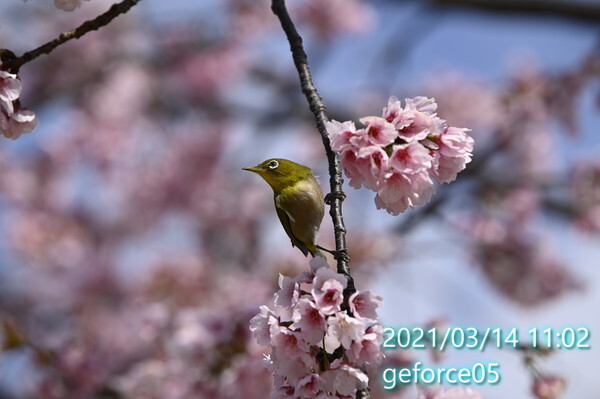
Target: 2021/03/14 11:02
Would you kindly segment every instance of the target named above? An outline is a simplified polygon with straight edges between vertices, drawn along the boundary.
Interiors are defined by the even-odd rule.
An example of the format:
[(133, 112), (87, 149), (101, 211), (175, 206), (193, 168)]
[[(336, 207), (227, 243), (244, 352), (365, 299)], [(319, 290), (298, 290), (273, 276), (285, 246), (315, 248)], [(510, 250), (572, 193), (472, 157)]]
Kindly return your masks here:
[[(520, 334), (518, 327), (505, 328), (495, 327), (479, 328), (473, 327), (451, 326), (444, 328), (425, 328), (421, 326), (395, 328), (389, 327), (384, 328), (384, 339), (382, 345), (383, 349), (418, 349), (431, 348), (443, 350), (449, 346), (458, 349), (467, 349), (483, 351), (487, 347), (491, 345), (497, 348), (508, 347), (514, 348), (521, 347), (552, 349), (590, 349), (590, 330), (586, 327), (541, 328), (537, 327), (530, 328), (526, 334)], [(526, 339), (521, 339), (525, 335)]]

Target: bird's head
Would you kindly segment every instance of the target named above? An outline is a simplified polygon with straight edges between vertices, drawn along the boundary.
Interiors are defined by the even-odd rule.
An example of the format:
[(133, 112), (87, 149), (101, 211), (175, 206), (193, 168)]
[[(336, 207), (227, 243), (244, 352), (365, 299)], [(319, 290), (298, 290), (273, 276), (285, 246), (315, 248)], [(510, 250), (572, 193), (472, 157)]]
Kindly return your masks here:
[(271, 158), (273, 159), (268, 159), (257, 165), (243, 168), (243, 170), (247, 170), (259, 174), (273, 189), (277, 193), (286, 188), (295, 185), (296, 183), (305, 179), (312, 175), (312, 170), (305, 166), (286, 159), (278, 158)]

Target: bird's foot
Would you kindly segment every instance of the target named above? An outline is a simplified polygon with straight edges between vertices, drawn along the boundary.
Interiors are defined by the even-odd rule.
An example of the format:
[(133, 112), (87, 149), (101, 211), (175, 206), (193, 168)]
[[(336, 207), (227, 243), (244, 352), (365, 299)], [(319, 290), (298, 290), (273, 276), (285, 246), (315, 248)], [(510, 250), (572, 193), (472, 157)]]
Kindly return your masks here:
[(347, 264), (350, 262), (350, 258), (347, 250), (342, 250), (344, 251), (334, 251), (333, 255), (336, 260), (341, 259)]
[(327, 249), (320, 246), (316, 247), (321, 250), (329, 253), (333, 256), (335, 260), (342, 259), (345, 263), (349, 263), (350, 261), (350, 257), (349, 257), (347, 249), (345, 249), (340, 251)]
[(336, 199), (340, 199), (338, 200), (343, 201), (346, 197), (345, 193), (341, 191), (337, 192), (333, 192), (326, 194), (324, 200), (327, 205), (331, 205), (331, 203)]

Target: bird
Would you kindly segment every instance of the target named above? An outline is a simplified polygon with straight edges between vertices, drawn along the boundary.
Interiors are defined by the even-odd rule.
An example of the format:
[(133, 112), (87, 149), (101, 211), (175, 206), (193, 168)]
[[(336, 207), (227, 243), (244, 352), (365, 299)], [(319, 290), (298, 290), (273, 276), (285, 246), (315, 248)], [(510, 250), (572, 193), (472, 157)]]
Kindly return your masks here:
[(293, 247), (297, 247), (306, 257), (310, 253), (313, 257), (322, 255), (317, 244), (317, 236), (324, 214), (324, 198), (322, 190), (311, 168), (286, 159), (278, 158), (270, 158), (255, 166), (246, 167), (241, 169), (253, 172), (261, 176), (273, 189), (275, 208), (280, 221), (291, 242)]

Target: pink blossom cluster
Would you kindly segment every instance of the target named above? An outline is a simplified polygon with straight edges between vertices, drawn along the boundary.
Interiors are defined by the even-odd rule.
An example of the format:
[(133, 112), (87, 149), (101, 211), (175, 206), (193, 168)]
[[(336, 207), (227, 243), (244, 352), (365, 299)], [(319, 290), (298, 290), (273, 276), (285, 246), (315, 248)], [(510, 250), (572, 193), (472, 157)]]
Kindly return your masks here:
[(19, 104), (18, 99), (22, 91), (22, 85), (16, 74), (13, 74), (6, 71), (0, 70), (0, 133), (6, 137), (15, 140), (23, 134), (31, 132), (37, 126), (37, 121), (34, 113), (26, 108), (21, 108)]
[[(82, 3), (82, 0), (54, 0), (55, 7), (64, 11), (72, 12), (73, 11), (80, 7)], [(85, 0), (88, 1), (90, 0)]]
[(440, 183), (448, 183), (456, 179), (457, 173), (464, 169), (466, 164), (470, 162), (474, 143), (473, 139), (466, 133), (469, 129), (450, 126), (436, 114), (437, 105), (433, 98), (419, 97), (406, 99), (404, 108), (396, 97), (391, 96), (381, 116), (365, 116), (359, 120), (366, 127), (357, 129), (354, 122), (348, 121), (342, 123), (334, 120), (327, 123), (332, 149), (340, 156), (342, 166), (350, 180), (350, 185), (355, 188), (365, 187), (377, 192), (375, 200), (378, 210), (383, 208), (395, 216), (410, 207), (427, 203), (435, 192), (432, 177)]
[(554, 249), (552, 244), (548, 242), (546, 236), (535, 228), (543, 199), (537, 190), (529, 186), (522, 186), (499, 192), (497, 187), (481, 193), (486, 205), (471, 215), (463, 214), (456, 219), (456, 226), (473, 238), (472, 245), (474, 259), (490, 283), (503, 294), (523, 305), (528, 306), (536, 305), (558, 297), (572, 291), (582, 288), (582, 283), (570, 270)]
[[(260, 313), (251, 320), (250, 327), (259, 345), (270, 346), (272, 351), (266, 360), (268, 369), (274, 373), (275, 390), (271, 398), (322, 398), (331, 397), (346, 398), (355, 397), (357, 390), (367, 388), (369, 379), (366, 370), (378, 364), (382, 357), (380, 347), (382, 328), (378, 325), (376, 309), (382, 302), (381, 298), (367, 291), (354, 293), (349, 298), (349, 311), (342, 310), (343, 292), (347, 285), (346, 278), (330, 269), (323, 258), (317, 257), (311, 261), (311, 272), (307, 271), (294, 278), (280, 275), (279, 282), (280, 289), (275, 295), (275, 308), (260, 306)], [(335, 351), (338, 356), (332, 356)]]
[(533, 394), (536, 399), (559, 399), (564, 392), (566, 387), (566, 383), (565, 379), (559, 376), (553, 375), (538, 375), (533, 382), (532, 391)]

